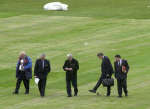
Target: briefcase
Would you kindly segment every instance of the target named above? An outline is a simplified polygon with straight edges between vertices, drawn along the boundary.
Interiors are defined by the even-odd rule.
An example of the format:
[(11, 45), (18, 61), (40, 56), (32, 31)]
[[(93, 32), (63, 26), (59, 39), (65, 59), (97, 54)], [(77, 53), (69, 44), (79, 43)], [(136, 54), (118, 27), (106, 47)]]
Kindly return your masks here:
[(104, 87), (113, 86), (114, 86), (114, 79), (112, 78), (105, 78), (107, 79), (103, 79), (102, 83)]

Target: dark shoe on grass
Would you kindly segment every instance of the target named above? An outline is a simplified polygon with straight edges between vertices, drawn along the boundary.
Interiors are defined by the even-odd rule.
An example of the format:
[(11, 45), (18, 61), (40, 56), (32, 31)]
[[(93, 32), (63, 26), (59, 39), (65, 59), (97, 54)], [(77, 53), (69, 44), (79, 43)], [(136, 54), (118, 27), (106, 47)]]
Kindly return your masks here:
[(77, 96), (77, 94), (74, 94), (74, 96)]
[(72, 97), (72, 95), (68, 95), (67, 97)]
[(94, 93), (96, 93), (96, 90), (89, 90), (89, 92)]
[(128, 97), (128, 93), (126, 93), (125, 96)]
[(108, 97), (110, 97), (110, 94), (105, 95)]
[(121, 94), (120, 96), (119, 94), (118, 98), (122, 98)]
[(26, 94), (26, 95), (30, 93), (28, 92), (23, 93)]
[(41, 98), (44, 98), (46, 96), (42, 95), (41, 94)]
[(15, 91), (15, 92), (12, 93), (15, 94), (17, 94), (15, 95), (19, 94), (19, 93)]

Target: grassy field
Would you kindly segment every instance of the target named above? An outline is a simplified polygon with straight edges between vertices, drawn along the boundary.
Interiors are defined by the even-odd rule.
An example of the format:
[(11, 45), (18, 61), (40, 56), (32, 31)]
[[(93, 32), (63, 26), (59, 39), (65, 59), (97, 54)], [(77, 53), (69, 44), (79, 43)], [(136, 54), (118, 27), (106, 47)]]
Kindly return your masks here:
[[(42, 6), (46, 3), (53, 0), (0, 0), (0, 74), (0, 109), (74, 109), (146, 109), (150, 109), (150, 57), (150, 7), (150, 1), (146, 0), (60, 0), (70, 5), (69, 11), (65, 12), (60, 11), (56, 12), (48, 11), (43, 11)], [(39, 54), (43, 52), (47, 54), (47, 58), (51, 60), (52, 68), (52, 72), (49, 74), (48, 79), (45, 98), (40, 98), (38, 90), (32, 78), (31, 85), (30, 95), (24, 95), (24, 86), (21, 87), (19, 95), (11, 95), (15, 87), (15, 69), (18, 53), (24, 49), (32, 59), (34, 63)], [(88, 92), (96, 83), (100, 74), (100, 61), (97, 59), (96, 54), (101, 51), (111, 58), (112, 64), (114, 61), (114, 54), (121, 54), (123, 58), (128, 60), (131, 68), (128, 77), (128, 83), (129, 97), (121, 99), (117, 98), (117, 91), (116, 84), (112, 91), (112, 97), (105, 97), (106, 89), (101, 86), (98, 91), (101, 95), (97, 96)], [(78, 59), (80, 63), (80, 70), (78, 73), (79, 97), (66, 98), (65, 81), (65, 74), (62, 68), (67, 53), (73, 53), (74, 57)], [(86, 42), (88, 45), (84, 46)]]

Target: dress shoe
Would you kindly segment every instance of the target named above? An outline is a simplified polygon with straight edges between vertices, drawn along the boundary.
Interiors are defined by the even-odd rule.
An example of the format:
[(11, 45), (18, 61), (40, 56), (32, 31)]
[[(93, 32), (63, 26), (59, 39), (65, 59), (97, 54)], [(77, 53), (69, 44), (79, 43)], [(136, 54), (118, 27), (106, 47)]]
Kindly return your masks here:
[(15, 91), (15, 92), (12, 93), (14, 94), (19, 94), (19, 93)]
[(44, 98), (46, 96), (42, 95), (41, 94), (41, 98)]
[(24, 94), (29, 94), (29, 92), (25, 92)]
[(105, 95), (108, 97), (111, 95), (109, 94)]
[(77, 94), (74, 94), (74, 96), (77, 96)]
[(127, 98), (128, 94), (128, 93), (126, 93), (125, 95)]
[(122, 98), (121, 94), (120, 96), (119, 94), (118, 98)]
[(72, 97), (72, 95), (68, 95), (67, 97)]
[(94, 93), (96, 93), (96, 90), (89, 90), (89, 92)]

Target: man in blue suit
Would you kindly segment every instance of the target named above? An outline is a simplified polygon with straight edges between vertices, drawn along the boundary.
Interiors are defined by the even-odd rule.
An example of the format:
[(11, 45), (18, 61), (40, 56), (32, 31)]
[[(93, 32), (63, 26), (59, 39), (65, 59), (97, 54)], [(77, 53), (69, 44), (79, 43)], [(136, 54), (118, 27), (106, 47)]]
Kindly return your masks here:
[(23, 80), (24, 85), (26, 90), (25, 89), (25, 94), (29, 94), (29, 84), (30, 80), (32, 77), (32, 61), (30, 57), (26, 55), (26, 53), (25, 52), (21, 52), (19, 58), (18, 63), (17, 61), (16, 72), (16, 76), (17, 80), (15, 92), (14, 90), (13, 94), (18, 94), (19, 92), (20, 85)]

